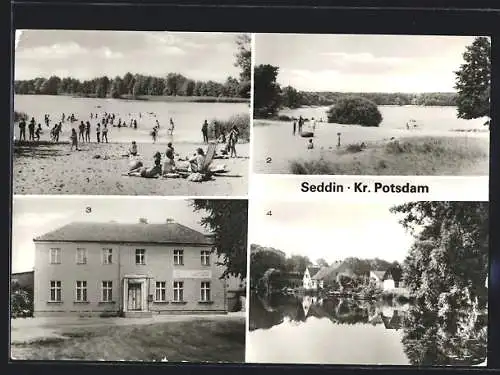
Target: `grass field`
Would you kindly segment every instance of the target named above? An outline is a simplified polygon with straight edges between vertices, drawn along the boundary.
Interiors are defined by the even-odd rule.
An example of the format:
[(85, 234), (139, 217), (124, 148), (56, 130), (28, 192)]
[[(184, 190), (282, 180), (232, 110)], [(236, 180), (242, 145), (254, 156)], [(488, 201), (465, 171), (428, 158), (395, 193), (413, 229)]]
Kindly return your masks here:
[(144, 325), (106, 326), (81, 327), (67, 328), (61, 332), (61, 337), (49, 337), (28, 343), (14, 343), (11, 347), (11, 355), (13, 359), (34, 360), (93, 360), (118, 361), (122, 360), (131, 361), (159, 361), (165, 358), (171, 362), (245, 362), (245, 319), (231, 320), (222, 320), (200, 319), (198, 320), (162, 322)]
[(310, 160), (294, 160), (290, 162), (290, 173), (315, 175), (316, 174), (341, 174), (350, 175), (357, 174), (380, 175), (403, 175), (413, 170), (416, 175), (487, 175), (489, 167), (488, 150), (488, 142), (483, 139), (459, 137), (410, 137), (388, 142), (367, 143), (365, 147), (359, 144), (350, 144), (343, 147), (323, 151), (318, 159)]
[(289, 173), (310, 175), (321, 174), (341, 174), (350, 175), (357, 174), (380, 175), (404, 175), (411, 171), (418, 175), (487, 175), (489, 170), (488, 147), (488, 142), (483, 139), (460, 137), (409, 137), (387, 142), (368, 143), (364, 145), (358, 144), (350, 144), (343, 147), (323, 150), (318, 159), (310, 160), (297, 159), (290, 162)]

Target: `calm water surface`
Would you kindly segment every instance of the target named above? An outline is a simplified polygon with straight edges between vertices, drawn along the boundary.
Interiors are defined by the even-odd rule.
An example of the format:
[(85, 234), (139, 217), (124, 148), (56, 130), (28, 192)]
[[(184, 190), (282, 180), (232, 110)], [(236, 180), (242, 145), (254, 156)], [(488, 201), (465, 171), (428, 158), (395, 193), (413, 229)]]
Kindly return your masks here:
[[(27, 113), (30, 117), (34, 116), (36, 121), (42, 124), (42, 129), (47, 130), (43, 122), (45, 113), (48, 113), (53, 121), (60, 121), (63, 112), (67, 115), (73, 113), (77, 119), (91, 122), (91, 138), (95, 140), (95, 131), (96, 119), (90, 119), (90, 113), (100, 113), (101, 115), (105, 112), (116, 114), (116, 123), (120, 117), (130, 125), (130, 119), (136, 119), (138, 123), (138, 129), (109, 127), (108, 138), (115, 142), (129, 142), (133, 140), (140, 142), (152, 142), (150, 133), (158, 118), (161, 127), (159, 137), (159, 141), (166, 141), (170, 118), (172, 117), (175, 124), (174, 142), (202, 142), (201, 126), (205, 118), (209, 121), (213, 119), (228, 120), (232, 115), (249, 113), (249, 107), (247, 103), (204, 103), (182, 102), (170, 102), (135, 100), (102, 99), (94, 98), (75, 98), (68, 96), (25, 95), (14, 95), (14, 110)], [(62, 140), (67, 140), (70, 134), (70, 123), (64, 123)], [(45, 132), (41, 139), (48, 139), (49, 131)], [(15, 130), (16, 139), (18, 136), (18, 128), (16, 125)], [(79, 122), (74, 123), (77, 127)]]
[(484, 317), (469, 323), (469, 317), (474, 315), (470, 312), (459, 312), (445, 318), (438, 318), (435, 313), (415, 305), (377, 302), (357, 301), (350, 299), (323, 299), (312, 296), (297, 297), (275, 295), (271, 297), (264, 297), (253, 294), (250, 301), (249, 332), (247, 340), (247, 361), (265, 363), (304, 363), (349, 364), (424, 365), (475, 365), (485, 361), (487, 348), (486, 339), (486, 323)]
[[(485, 118), (480, 118), (472, 120), (457, 119), (457, 108), (449, 106), (378, 106), (383, 118), (380, 128), (401, 129), (406, 129), (406, 124), (410, 119), (414, 119), (418, 124), (420, 129), (430, 129), (444, 131), (459, 129), (474, 129), (479, 128), (484, 129)], [(329, 107), (305, 107), (296, 109), (285, 109), (279, 114), (296, 117), (302, 116), (308, 118), (322, 119), (327, 122), (327, 117), (326, 112)]]

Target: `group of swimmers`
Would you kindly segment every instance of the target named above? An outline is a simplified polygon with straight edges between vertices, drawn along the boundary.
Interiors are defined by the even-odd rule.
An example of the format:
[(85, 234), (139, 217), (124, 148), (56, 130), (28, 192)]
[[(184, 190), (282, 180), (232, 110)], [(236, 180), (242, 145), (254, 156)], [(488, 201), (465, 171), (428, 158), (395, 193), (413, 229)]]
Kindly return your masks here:
[[(302, 133), (302, 129), (306, 120), (306, 119), (301, 116), (299, 116), (298, 120), (294, 118), (293, 121), (293, 132), (292, 130), (293, 135), (296, 135), (296, 133), (300, 135)], [(311, 127), (313, 134), (315, 130), (317, 123), (314, 117), (307, 121), (311, 123), (310, 127)], [(298, 128), (298, 133), (297, 130), (297, 126)]]

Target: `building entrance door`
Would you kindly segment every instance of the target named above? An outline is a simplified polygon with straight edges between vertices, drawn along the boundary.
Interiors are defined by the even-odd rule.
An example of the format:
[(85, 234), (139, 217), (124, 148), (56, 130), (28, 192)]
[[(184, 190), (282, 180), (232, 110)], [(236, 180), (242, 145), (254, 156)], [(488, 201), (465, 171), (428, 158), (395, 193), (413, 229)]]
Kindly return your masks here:
[(131, 311), (141, 311), (142, 309), (142, 285), (139, 283), (129, 283), (128, 286), (128, 310)]

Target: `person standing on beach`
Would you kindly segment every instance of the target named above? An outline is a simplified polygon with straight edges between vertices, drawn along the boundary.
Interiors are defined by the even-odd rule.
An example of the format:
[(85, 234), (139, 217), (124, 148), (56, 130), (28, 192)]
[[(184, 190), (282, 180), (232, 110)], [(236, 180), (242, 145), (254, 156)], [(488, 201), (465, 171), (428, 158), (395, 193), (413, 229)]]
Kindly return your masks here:
[(133, 125), (134, 129), (137, 129), (137, 122), (134, 118)]
[(29, 132), (29, 139), (30, 141), (34, 141), (35, 136), (34, 131), (35, 133), (35, 121), (33, 117), (32, 118), (28, 126)]
[(97, 123), (96, 129), (97, 143), (100, 143), (100, 123)]
[(19, 122), (19, 127), (20, 131), (19, 140), (25, 140), (25, 137), (26, 123), (24, 119), (21, 119), (20, 124)]
[(73, 146), (75, 146), (75, 150), (78, 151), (78, 138), (76, 130), (73, 127), (72, 129), (70, 138), (72, 142), (71, 148), (71, 152), (73, 150)]
[(105, 138), (106, 139), (106, 143), (108, 143), (108, 138), (107, 136), (108, 130), (106, 122), (103, 127), (102, 134), (102, 139), (103, 143)]
[(293, 135), (297, 134), (296, 133), (296, 131), (297, 123), (295, 119), (293, 121)]
[(86, 142), (90, 142), (90, 122), (88, 121), (86, 122), (85, 131), (85, 140)]
[(202, 127), (203, 143), (208, 143), (208, 124), (207, 120), (205, 120), (202, 126)]
[(302, 127), (304, 122), (304, 118), (303, 120), (302, 116), (299, 116), (298, 125), (298, 129), (299, 135), (302, 131)]
[(82, 120), (79, 126), (79, 130), (78, 139), (79, 141), (81, 137), (81, 141), (84, 142), (85, 140), (85, 134), (84, 136), (85, 130), (85, 124)]

